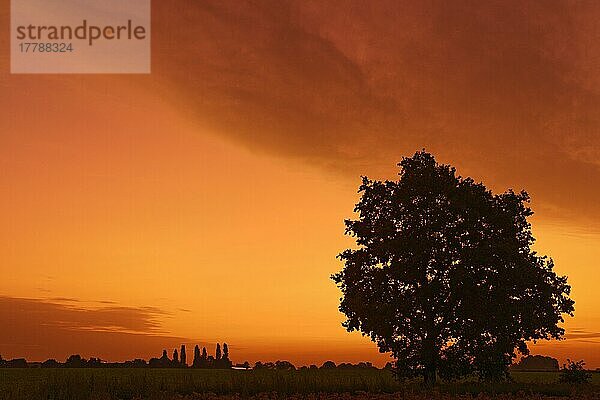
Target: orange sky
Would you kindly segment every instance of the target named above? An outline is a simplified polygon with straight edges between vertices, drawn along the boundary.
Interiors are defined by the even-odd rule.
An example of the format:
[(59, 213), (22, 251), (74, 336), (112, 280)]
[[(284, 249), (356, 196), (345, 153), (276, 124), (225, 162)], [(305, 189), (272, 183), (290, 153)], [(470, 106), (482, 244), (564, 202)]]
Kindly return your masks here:
[[(153, 3), (152, 75), (9, 75), (8, 34), (0, 35), (0, 322), (0, 352), (5, 358), (23, 356), (30, 359), (61, 358), (73, 352), (114, 360), (155, 355), (178, 344), (229, 342), (233, 361), (287, 359), (298, 364), (334, 361), (386, 361), (368, 340), (344, 331), (337, 308), (339, 292), (328, 276), (342, 267), (334, 256), (352, 242), (343, 236), (343, 219), (351, 216), (360, 174), (381, 178), (394, 178), (396, 161), (423, 147), (496, 190), (527, 188), (534, 200), (534, 227), (539, 251), (554, 256), (559, 274), (568, 274), (576, 304), (576, 318), (567, 318), (567, 341), (540, 345), (533, 352), (586, 360), (589, 367), (600, 367), (600, 302), (596, 264), (600, 254), (600, 130), (600, 4), (563, 2), (396, 2), (325, 4), (321, 1), (240, 3), (177, 0)], [(0, 0), (0, 27), (9, 26), (8, 0)]]

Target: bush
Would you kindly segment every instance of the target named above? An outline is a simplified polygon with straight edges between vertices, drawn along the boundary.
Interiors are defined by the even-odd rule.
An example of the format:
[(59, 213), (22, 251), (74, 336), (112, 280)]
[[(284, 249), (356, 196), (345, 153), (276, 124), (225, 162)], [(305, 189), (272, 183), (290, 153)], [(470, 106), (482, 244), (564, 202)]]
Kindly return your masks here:
[(589, 383), (591, 379), (591, 374), (584, 369), (585, 362), (583, 360), (577, 361), (572, 361), (568, 359), (567, 364), (563, 364), (563, 368), (561, 369), (560, 382), (580, 384), (581, 383)]
[(322, 369), (334, 369), (336, 368), (336, 364), (332, 361), (327, 361), (323, 363), (323, 365), (319, 368)]

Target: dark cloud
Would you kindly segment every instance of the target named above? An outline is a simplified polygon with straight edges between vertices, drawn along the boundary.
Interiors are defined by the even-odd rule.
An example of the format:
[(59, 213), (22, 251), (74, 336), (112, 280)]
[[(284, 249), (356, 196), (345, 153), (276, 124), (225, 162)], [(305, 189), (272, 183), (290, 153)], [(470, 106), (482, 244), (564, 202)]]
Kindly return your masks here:
[(458, 165), (462, 172), (493, 183), (498, 188), (528, 188), (550, 216), (563, 217), (586, 214), (587, 223), (596, 224), (600, 221), (600, 210), (594, 198), (598, 191), (591, 183), (600, 180), (600, 79), (597, 73), (600, 63), (600, 3), (560, 1), (390, 1), (374, 2), (268, 1), (243, 3), (179, 1), (156, 2), (153, 23), (153, 75), (162, 82), (155, 87), (180, 108), (184, 114), (255, 149), (296, 158), (354, 175), (363, 173), (392, 175), (395, 161), (423, 146), (437, 153), (441, 159)]
[(173, 348), (189, 339), (171, 336), (163, 331), (160, 320), (168, 313), (153, 307), (121, 307), (117, 306), (94, 308), (86, 308), (75, 302), (67, 304), (46, 300), (19, 298), (0, 296), (0, 317), (3, 327), (0, 331), (0, 354), (6, 357), (25, 356), (34, 360), (38, 360), (53, 357), (61, 359), (70, 354), (77, 353), (87, 356), (100, 356), (109, 355), (117, 360), (157, 354), (164, 348)]
[(48, 299), (49, 301), (64, 302), (74, 302), (76, 303), (80, 301), (78, 299), (63, 297), (53, 297)]
[(582, 330), (572, 330), (565, 335), (567, 339), (582, 341), (582, 339), (600, 339), (600, 332), (593, 332)]
[[(110, 329), (118, 331), (138, 332), (145, 333), (160, 332), (160, 325), (159, 318), (167, 313), (154, 307), (116, 307), (86, 308), (73, 305), (61, 304), (65, 300), (56, 298), (52, 301), (6, 297), (0, 297), (0, 312), (3, 316), (3, 320), (18, 323), (22, 322), (25, 316), (40, 320), (44, 326), (72, 330), (105, 330)], [(69, 299), (68, 303), (77, 303), (77, 300)]]
[[(16, 92), (30, 78), (53, 84), (52, 90), (64, 92), (96, 82), (107, 89), (135, 84), (169, 101), (187, 119), (258, 151), (297, 159), (354, 177), (363, 174), (392, 177), (399, 158), (424, 147), (436, 153), (440, 160), (457, 165), (461, 173), (483, 180), (497, 190), (526, 188), (534, 195), (535, 207), (543, 216), (576, 223), (596, 231), (600, 225), (600, 207), (598, 203), (600, 166), (600, 3), (564, 0), (420, 1), (284, 1), (236, 2), (177, 0), (153, 3), (152, 76), (49, 76), (29, 77), (0, 75), (0, 86)], [(8, 23), (8, 0), (1, 0), (0, 21)], [(2, 71), (8, 71), (8, 53), (0, 56)], [(8, 36), (0, 37), (0, 45), (8, 45)]]

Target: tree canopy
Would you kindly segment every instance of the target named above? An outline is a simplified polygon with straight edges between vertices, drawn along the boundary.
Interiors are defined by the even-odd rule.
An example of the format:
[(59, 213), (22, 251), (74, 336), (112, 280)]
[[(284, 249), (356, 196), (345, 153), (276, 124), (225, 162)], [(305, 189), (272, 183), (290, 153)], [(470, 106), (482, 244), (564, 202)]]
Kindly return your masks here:
[(434, 384), (438, 375), (449, 380), (476, 372), (482, 379), (500, 379), (507, 376), (508, 368), (517, 351), (527, 355), (527, 340), (560, 339), (565, 331), (559, 326), (564, 314), (573, 315), (574, 307), (566, 277), (555, 274), (553, 260), (530, 249), (534, 240), (528, 219), (533, 213), (529, 206), (529, 196), (525, 191), (494, 194), (481, 183), (457, 175), (454, 167), (437, 163), (433, 156), (423, 150), (401, 161), (398, 181), (378, 181), (363, 177), (359, 190), (361, 197), (355, 208), (358, 218), (345, 221), (347, 234), (355, 238), (357, 247), (345, 250), (338, 256), (344, 264), (343, 270), (331, 277), (343, 292), (339, 309), (348, 319), (342, 324), (350, 331), (357, 330), (370, 337), (382, 352), (391, 352), (396, 361), (397, 373), (402, 377), (423, 376), (426, 384)]

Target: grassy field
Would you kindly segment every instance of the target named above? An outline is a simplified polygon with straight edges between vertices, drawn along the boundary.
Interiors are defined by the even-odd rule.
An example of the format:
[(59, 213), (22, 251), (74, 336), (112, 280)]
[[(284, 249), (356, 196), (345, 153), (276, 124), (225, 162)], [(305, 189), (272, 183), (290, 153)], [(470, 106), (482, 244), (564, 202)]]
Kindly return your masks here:
[(314, 370), (289, 372), (266, 370), (254, 371), (170, 369), (122, 369), (0, 369), (0, 400), (31, 399), (83, 400), (88, 399), (210, 399), (217, 396), (225, 398), (252, 397), (258, 399), (290, 397), (321, 399), (340, 399), (352, 396), (356, 398), (390, 399), (461, 398), (481, 394), (488, 396), (506, 398), (537, 398), (541, 395), (548, 396), (572, 396), (600, 399), (600, 374), (594, 373), (592, 385), (572, 386), (558, 383), (558, 373), (514, 373), (513, 383), (483, 384), (474, 381), (440, 385), (434, 392), (424, 393), (418, 382), (398, 383), (387, 370)]

